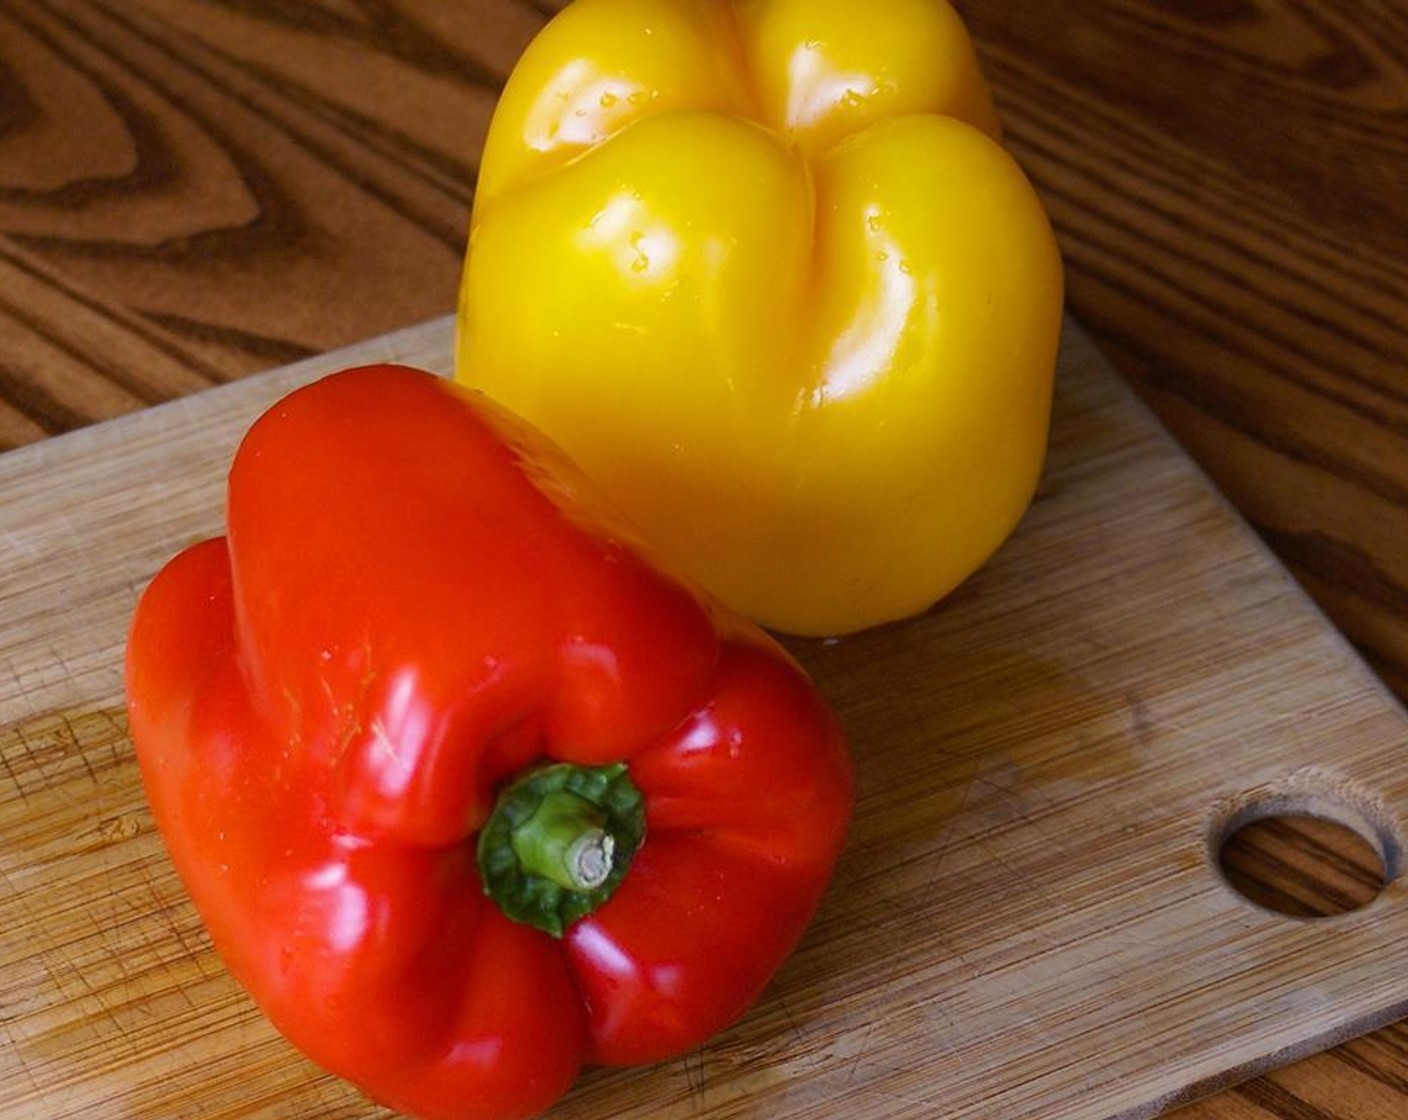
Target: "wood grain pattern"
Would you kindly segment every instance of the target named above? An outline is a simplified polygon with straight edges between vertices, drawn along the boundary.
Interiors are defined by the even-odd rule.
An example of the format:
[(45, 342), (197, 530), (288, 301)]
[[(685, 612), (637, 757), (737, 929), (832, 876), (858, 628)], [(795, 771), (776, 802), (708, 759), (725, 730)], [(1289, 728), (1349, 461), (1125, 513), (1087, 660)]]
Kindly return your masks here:
[[(986, 1120), (1139, 1117), (1388, 1021), (1408, 1010), (1408, 889), (1397, 875), (1408, 836), (1408, 718), (1071, 326), (1064, 345), (1050, 469), (1020, 533), (971, 584), (926, 617), (834, 642), (793, 642), (793, 649), (837, 705), (858, 757), (858, 817), (834, 887), (804, 944), (745, 1022), (684, 1059), (645, 1070), (587, 1073), (558, 1117), (829, 1117), (839, 1105), (863, 1120), (942, 1114)], [(0, 533), (11, 559), (0, 580), (0, 930), (0, 1118), (383, 1116), (284, 1046), (219, 966), (153, 832), (122, 717), (121, 647), (139, 588), (180, 545), (220, 530), (224, 473), (235, 443), (256, 414), (293, 385), (345, 364), (393, 358), (444, 371), (450, 363), (451, 322), (447, 319), (0, 457)], [(1238, 898), (1216, 872), (1217, 838), (1254, 808), (1284, 804), (1352, 822), (1395, 878), (1371, 905), (1319, 923), (1281, 917)], [(1271, 1100), (1275, 1081), (1265, 1081), (1238, 1100)]]
[[(1408, 6), (1400, 2), (1182, 4), (1076, 3), (1033, 5), (999, 1), (960, 5), (980, 42), (1015, 151), (1039, 183), (1060, 231), (1073, 310), (1157, 414), (1399, 696), (1408, 697), (1408, 100)], [(1401, 1029), (1315, 1059), (1293, 1081), (1279, 1075), (1186, 1111), (1187, 1120), (1408, 1115), (1408, 1047)]]
[(1171, 429), (1400, 695), (1408, 695), (1408, 60), (1408, 6), (1402, 3), (1052, 4), (998, 2), (964, 6), (988, 60), (1016, 150), (1042, 187), (1062, 235), (1074, 310)]
[(43, 3), (14, 0), (0, 7), (0, 62), (6, 111), (0, 122), (0, 279), (0, 338), (17, 340), (0, 362), (0, 441), (14, 445), (443, 313), (452, 307), (478, 151), (500, 78), (542, 17), (513, 4), (478, 4), (446, 22), (444, 5), (189, 3)]
[[(1068, 259), (1071, 307), (1099, 344), (1385, 680), (1408, 698), (1408, 264), (1408, 5), (1401, 0), (1240, 0), (1234, 3), (1068, 0), (1052, 5), (960, 1), (993, 78), (1012, 144), (1049, 202)], [(448, 5), (425, 0), (0, 0), (0, 447), (17, 446), (450, 310), (479, 142), (499, 83), (529, 35), (558, 4), (484, 0)], [(1217, 1116), (1386, 1116), (1384, 1092), (1408, 1112), (1408, 1051), (1401, 1028), (1296, 1067), (1304, 1073), (1219, 1098)]]

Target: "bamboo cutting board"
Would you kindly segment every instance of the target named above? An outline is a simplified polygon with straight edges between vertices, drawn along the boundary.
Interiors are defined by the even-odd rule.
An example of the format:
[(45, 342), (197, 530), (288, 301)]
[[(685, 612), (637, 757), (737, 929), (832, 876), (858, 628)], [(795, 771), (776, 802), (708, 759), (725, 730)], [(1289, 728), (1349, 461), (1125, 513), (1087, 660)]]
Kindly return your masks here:
[[(859, 776), (857, 819), (833, 887), (804, 943), (744, 1022), (687, 1058), (642, 1070), (589, 1072), (554, 1117), (947, 1118), (1081, 1120), (1142, 1116), (1408, 1014), (1408, 900), (1398, 876), (1408, 804), (1408, 719), (1072, 326), (1064, 342), (1050, 462), (1041, 492), (1017, 535), (985, 569), (928, 616), (839, 641), (791, 643), (838, 709), (852, 739)], [(442, 371), (449, 366), (451, 323), (442, 320), (0, 457), (0, 1118), (362, 1118), (385, 1114), (296, 1056), (223, 972), (173, 874), (146, 809), (122, 714), (121, 655), (127, 620), (143, 583), (182, 545), (220, 531), (224, 469), (243, 429), (282, 392), (321, 373), (369, 360), (400, 360)], [(1372, 905), (1332, 919), (1303, 921), (1261, 910), (1232, 892), (1216, 870), (1219, 838), (1250, 815), (1300, 811), (1324, 814), (1355, 827), (1382, 855), (1390, 882)]]

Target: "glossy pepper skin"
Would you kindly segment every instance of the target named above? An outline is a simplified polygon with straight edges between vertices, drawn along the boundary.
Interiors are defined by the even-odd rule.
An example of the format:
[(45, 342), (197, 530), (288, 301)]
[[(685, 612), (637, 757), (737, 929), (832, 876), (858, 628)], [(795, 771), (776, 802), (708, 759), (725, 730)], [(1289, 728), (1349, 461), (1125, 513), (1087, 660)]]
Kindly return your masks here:
[[(223, 960), (285, 1036), (312, 1058), (394, 1109), (434, 1120), (533, 1116), (559, 1098), (584, 1063), (650, 1063), (692, 1048), (741, 1016), (797, 941), (819, 900), (843, 842), (852, 797), (849, 761), (835, 717), (800, 670), (774, 642), (652, 565), (554, 446), (481, 396), (406, 367), (374, 366), (345, 371), (288, 395), (253, 425), (228, 476), (228, 533), (176, 555), (139, 599), (126, 660), (130, 725), (150, 803), (171, 856)], [(504, 788), (547, 763), (626, 774), (641, 798), (645, 835), (612, 895), (558, 936), (507, 917), (483, 890), (475, 850)]]
[(500, 100), (485, 145), (461, 287), (456, 377), (491, 394), (559, 441), (667, 558), (745, 614), (782, 632), (841, 634), (923, 611), (967, 577), (1007, 538), (1030, 502), (1044, 459), (1062, 307), (1062, 266), (1041, 200), (999, 141), (999, 125), (969, 37), (951, 7), (938, 0), (577, 0), (548, 25), (523, 54)]

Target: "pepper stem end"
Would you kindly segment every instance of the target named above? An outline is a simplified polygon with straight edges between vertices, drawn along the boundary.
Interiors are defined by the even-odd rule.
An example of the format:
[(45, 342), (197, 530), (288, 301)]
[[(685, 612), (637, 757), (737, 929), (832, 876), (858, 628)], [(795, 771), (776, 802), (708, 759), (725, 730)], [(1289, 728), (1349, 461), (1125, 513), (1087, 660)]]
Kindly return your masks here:
[(610, 834), (600, 830), (595, 830), (578, 838), (567, 852), (567, 864), (578, 889), (590, 891), (598, 888), (606, 882), (610, 875), (616, 842)]
[(570, 924), (601, 906), (619, 885), (644, 837), (645, 820), (644, 797), (630, 779), (624, 764), (592, 768), (557, 762), (526, 773), (502, 792), (478, 840), (478, 861), (485, 892), (507, 916), (560, 938)]

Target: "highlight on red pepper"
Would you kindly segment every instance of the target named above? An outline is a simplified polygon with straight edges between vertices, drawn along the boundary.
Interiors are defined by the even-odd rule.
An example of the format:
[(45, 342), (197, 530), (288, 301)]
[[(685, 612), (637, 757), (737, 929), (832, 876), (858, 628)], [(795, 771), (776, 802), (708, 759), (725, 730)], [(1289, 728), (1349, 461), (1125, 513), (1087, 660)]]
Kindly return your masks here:
[(981, 566), (1013, 532), (1033, 496), (1044, 461), (1063, 307), (1063, 268), (1042, 200), (1001, 141), (997, 116), (968, 31), (946, 0), (576, 0), (545, 26), (520, 58), (500, 98), (483, 148), (458, 305), (456, 378), (485, 391), (560, 443), (670, 562), (747, 616), (786, 633), (833, 636), (909, 616), (930, 607)]
[(432, 1120), (527, 1117), (565, 1093), (583, 1065), (648, 1063), (685, 1052), (740, 1018), (798, 942), (821, 897), (843, 843), (852, 801), (851, 766), (835, 716), (801, 670), (774, 641), (657, 568), (556, 447), (488, 399), (417, 370), (385, 365), (347, 370), (294, 392), (263, 414), (243, 439), (228, 477), (227, 535), (191, 546), (167, 563), (141, 597), (129, 635), (127, 681), (131, 733), (158, 829), (221, 958), (279, 1030), (308, 1056), (388, 1106)]

